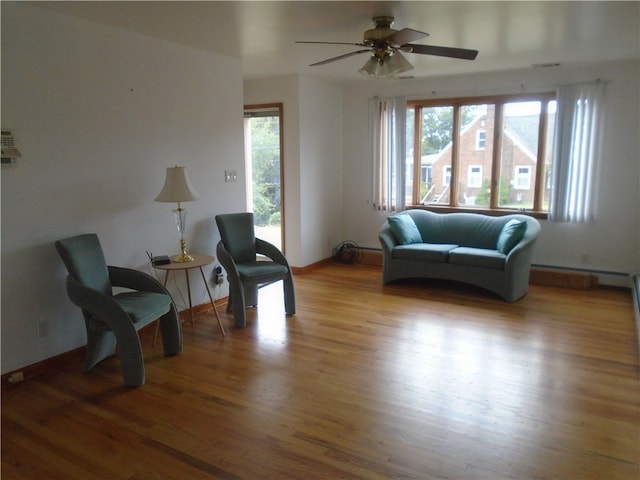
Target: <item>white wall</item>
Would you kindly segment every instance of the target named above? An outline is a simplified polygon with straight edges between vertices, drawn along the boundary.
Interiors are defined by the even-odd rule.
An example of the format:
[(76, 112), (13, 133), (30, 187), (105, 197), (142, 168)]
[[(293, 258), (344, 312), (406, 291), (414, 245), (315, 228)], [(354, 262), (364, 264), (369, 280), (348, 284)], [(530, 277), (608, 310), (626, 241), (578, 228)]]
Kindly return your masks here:
[[(218, 212), (244, 210), (242, 102), (242, 72), (240, 62), (120, 30), (52, 13), (19, 3), (2, 2), (2, 127), (12, 129), (22, 156), (17, 166), (2, 169), (2, 374), (70, 350), (86, 344), (81, 312), (69, 302), (64, 287), (66, 271), (54, 248), (54, 240), (85, 232), (98, 232), (108, 263), (150, 271), (145, 250), (158, 254), (177, 253), (179, 242), (172, 212), (176, 205), (153, 202), (163, 184), (166, 166), (185, 165), (201, 200), (183, 205), (189, 209), (186, 240), (189, 251), (214, 255), (218, 234), (213, 218)], [(208, 301), (201, 281), (194, 277), (194, 305)], [(187, 297), (182, 274), (169, 286), (183, 309), (179, 291)], [(224, 169), (235, 169), (240, 177), (237, 183), (224, 183)], [(38, 323), (46, 322), (47, 335), (38, 336)]]
[(292, 266), (303, 267), (331, 256), (332, 248), (342, 239), (342, 86), (305, 76), (288, 76), (284, 77), (247, 81), (244, 85), (245, 104), (258, 104), (282, 102), (284, 106), (284, 159), (285, 193), (284, 199), (286, 255)]
[[(607, 127), (605, 132), (603, 166), (599, 181), (597, 221), (592, 224), (580, 225), (543, 222), (541, 235), (535, 251), (534, 262), (539, 264), (629, 273), (640, 271), (640, 223), (639, 219), (640, 201), (639, 191), (640, 149), (639, 139), (640, 125), (639, 95), (640, 75), (638, 61), (595, 65), (503, 72), (469, 76), (444, 77), (424, 80), (400, 80), (362, 82), (346, 87), (344, 93), (343, 120), (346, 131), (344, 143), (344, 235), (362, 246), (378, 248), (377, 233), (386, 216), (373, 210), (369, 204), (371, 177), (368, 155), (367, 99), (375, 95), (384, 96), (405, 95), (410, 99), (439, 98), (525, 92), (553, 91), (557, 85), (575, 82), (592, 81), (598, 78), (612, 81), (607, 87)], [(626, 286), (629, 280), (626, 276), (600, 275), (601, 283)], [(588, 263), (582, 263), (582, 254), (588, 255)]]
[(342, 190), (343, 186), (342, 171), (343, 132), (342, 113), (342, 90), (340, 86), (310, 77), (300, 77), (301, 166), (300, 189), (302, 245), (303, 250), (302, 265), (308, 265), (331, 256), (333, 247), (342, 240)]

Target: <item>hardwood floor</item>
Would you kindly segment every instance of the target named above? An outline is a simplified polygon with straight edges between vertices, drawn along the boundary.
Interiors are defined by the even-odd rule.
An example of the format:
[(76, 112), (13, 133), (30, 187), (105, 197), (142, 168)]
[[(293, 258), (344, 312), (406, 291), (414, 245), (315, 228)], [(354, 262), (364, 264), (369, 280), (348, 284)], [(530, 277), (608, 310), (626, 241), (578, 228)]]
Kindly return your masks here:
[(118, 358), (108, 359), (88, 374), (81, 373), (81, 361), (72, 361), (48, 373), (2, 390), (2, 478), (73, 479), (469, 479), (638, 479), (640, 450), (639, 369), (631, 293), (618, 290), (585, 291), (533, 286), (525, 299), (511, 305), (479, 289), (431, 281), (409, 281), (382, 287), (380, 270), (374, 267), (330, 265), (296, 278), (298, 315), (285, 319), (280, 283), (260, 291), (260, 308), (249, 313), (247, 329), (234, 329), (231, 315), (220, 312), (229, 334), (223, 338), (211, 313), (184, 327), (184, 354), (164, 358), (161, 346), (151, 347), (153, 329), (144, 335), (147, 384), (137, 389), (122, 387)]

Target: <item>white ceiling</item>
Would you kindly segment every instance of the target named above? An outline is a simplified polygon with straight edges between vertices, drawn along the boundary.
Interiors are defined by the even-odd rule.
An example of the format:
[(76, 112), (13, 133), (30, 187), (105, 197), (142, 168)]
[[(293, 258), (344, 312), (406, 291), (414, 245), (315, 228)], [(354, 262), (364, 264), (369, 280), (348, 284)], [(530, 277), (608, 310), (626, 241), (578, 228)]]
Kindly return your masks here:
[(345, 1), (287, 1), (281, 2), (205, 1), (73, 2), (35, 2), (30, 5), (45, 8), (164, 39), (184, 45), (242, 59), (245, 78), (249, 79), (297, 73), (344, 81), (363, 79), (356, 71), (369, 59), (366, 53), (326, 65), (309, 67), (311, 63), (360, 49), (356, 46), (295, 44), (295, 40), (351, 42), (360, 42), (364, 31), (372, 27), (371, 17), (377, 15), (394, 15), (396, 29), (407, 27), (430, 33), (429, 37), (416, 43), (476, 49), (480, 52), (475, 62), (414, 54), (405, 54), (415, 70), (404, 73), (417, 78), (442, 75), (525, 68), (542, 63), (580, 64), (601, 61), (640, 58), (640, 1), (616, 2), (605, 1), (567, 2), (546, 1), (528, 2), (401, 1), (391, 2)]

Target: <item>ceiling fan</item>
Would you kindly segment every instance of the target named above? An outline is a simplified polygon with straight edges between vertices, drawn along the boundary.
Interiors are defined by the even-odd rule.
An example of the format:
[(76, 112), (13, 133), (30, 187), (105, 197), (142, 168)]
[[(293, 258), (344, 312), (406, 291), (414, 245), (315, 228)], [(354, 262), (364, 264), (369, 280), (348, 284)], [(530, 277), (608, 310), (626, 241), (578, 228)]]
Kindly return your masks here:
[(307, 41), (298, 41), (295, 43), (327, 44), (342, 45), (354, 45), (366, 48), (311, 64), (310, 66), (322, 65), (364, 53), (370, 53), (371, 57), (359, 71), (363, 75), (378, 78), (387, 78), (399, 73), (413, 69), (413, 67), (400, 52), (431, 55), (470, 60), (474, 60), (478, 54), (477, 50), (427, 45), (414, 44), (410, 43), (430, 35), (428, 33), (406, 28), (399, 30), (391, 28), (395, 18), (391, 16), (376, 16), (372, 18), (374, 28), (364, 32), (364, 39), (361, 43), (339, 42)]

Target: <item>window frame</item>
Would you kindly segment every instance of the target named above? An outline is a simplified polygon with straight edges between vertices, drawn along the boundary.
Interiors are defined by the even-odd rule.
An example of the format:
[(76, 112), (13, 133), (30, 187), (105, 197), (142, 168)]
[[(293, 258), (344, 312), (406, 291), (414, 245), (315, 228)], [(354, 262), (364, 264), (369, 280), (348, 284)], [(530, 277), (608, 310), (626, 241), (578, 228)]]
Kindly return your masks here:
[[(422, 177), (414, 173), (413, 198), (408, 207), (444, 212), (449, 211), (464, 211), (497, 215), (503, 215), (513, 213), (523, 213), (542, 219), (548, 218), (548, 210), (543, 210), (545, 183), (545, 160), (547, 152), (547, 134), (554, 135), (547, 131), (548, 109), (549, 103), (557, 99), (555, 92), (539, 92), (535, 93), (518, 94), (415, 100), (407, 101), (407, 109), (414, 109), (414, 156), (413, 167), (419, 172), (421, 167), (422, 109), (436, 107), (453, 107), (451, 159), (451, 181), (449, 187), (449, 205), (419, 203), (420, 182), (415, 180)], [(537, 101), (541, 103), (538, 128), (537, 161), (533, 170), (534, 177), (534, 201), (532, 209), (519, 209), (499, 207), (499, 185), (504, 105), (509, 103)], [(485, 142), (493, 142), (493, 153), (491, 173), (491, 186), (490, 203), (488, 207), (470, 207), (458, 203), (458, 178), (460, 170), (460, 140), (461, 106), (491, 104), (495, 105), (495, 121), (493, 138), (485, 137)], [(477, 136), (475, 146), (478, 147)]]

